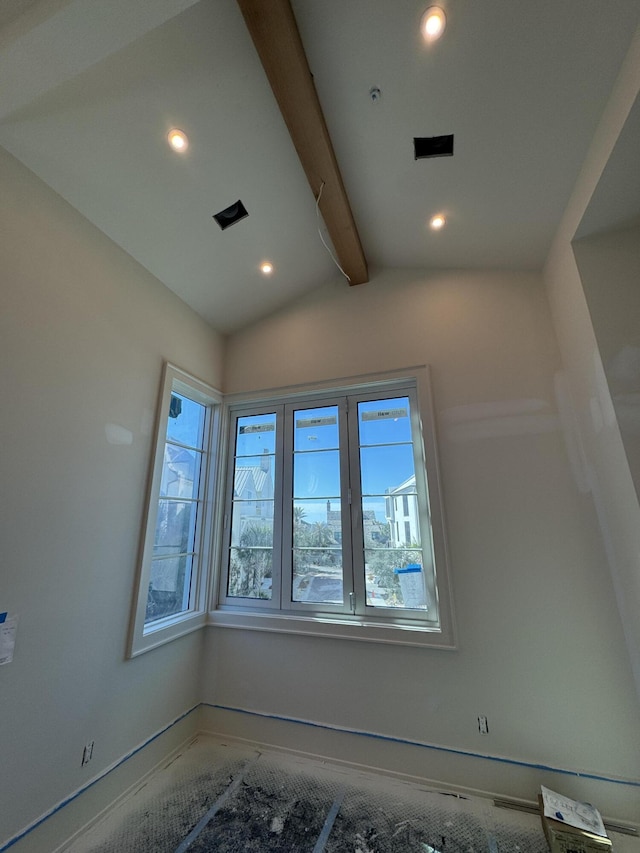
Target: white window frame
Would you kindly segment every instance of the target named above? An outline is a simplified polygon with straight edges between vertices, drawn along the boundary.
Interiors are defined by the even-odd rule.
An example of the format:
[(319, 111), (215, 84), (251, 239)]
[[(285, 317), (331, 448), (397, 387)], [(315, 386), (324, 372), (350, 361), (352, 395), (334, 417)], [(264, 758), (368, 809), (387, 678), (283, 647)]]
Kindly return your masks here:
[[(225, 595), (226, 573), (225, 566), (228, 532), (222, 530), (230, 502), (230, 491), (232, 487), (233, 441), (229, 438), (226, 448), (228, 454), (225, 499), (220, 511), (220, 533), (217, 560), (218, 568), (209, 624), (216, 626), (315, 635), (448, 649), (456, 648), (455, 628), (447, 545), (429, 372), (427, 365), (357, 380), (345, 380), (335, 383), (321, 383), (304, 388), (280, 389), (264, 396), (234, 395), (225, 398), (224, 415), (226, 435), (230, 435), (229, 428), (232, 410), (242, 415), (265, 412), (268, 406), (304, 406), (305, 400), (311, 405), (336, 403), (332, 398), (362, 394), (383, 397), (402, 393), (402, 387), (413, 389), (417, 403), (413, 413), (421, 440), (414, 443), (417, 478), (424, 472), (428, 506), (421, 509), (430, 521), (434, 579), (432, 591), (438, 606), (439, 624), (436, 628), (414, 614), (385, 612), (367, 616), (344, 612), (344, 608), (322, 606), (322, 610), (304, 605), (291, 610), (280, 610), (278, 601), (231, 599)], [(279, 530), (274, 530), (274, 548), (280, 547)], [(281, 491), (284, 477), (280, 476), (276, 481), (276, 492)], [(285, 509), (281, 527), (289, 522)], [(291, 583), (285, 575), (283, 566), (283, 583)], [(274, 575), (274, 599), (278, 592)]]
[[(222, 396), (220, 392), (171, 364), (165, 362), (156, 425), (153, 459), (147, 498), (143, 540), (135, 589), (136, 591), (130, 629), (128, 656), (133, 657), (200, 628), (206, 624), (210, 581), (209, 568), (211, 564), (214, 499), (217, 472)], [(188, 607), (179, 613), (145, 624), (146, 612), (161, 484), (171, 398), (174, 391), (205, 406), (206, 410), (202, 450), (203, 454), (198, 493), (200, 508), (197, 516), (195, 535), (195, 555), (192, 564)]]

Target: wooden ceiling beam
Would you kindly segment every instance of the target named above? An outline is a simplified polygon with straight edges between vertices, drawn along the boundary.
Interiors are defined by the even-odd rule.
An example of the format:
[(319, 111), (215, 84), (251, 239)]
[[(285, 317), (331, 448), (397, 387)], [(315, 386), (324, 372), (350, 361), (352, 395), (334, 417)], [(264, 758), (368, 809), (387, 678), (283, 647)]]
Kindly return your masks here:
[(353, 286), (369, 281), (367, 264), (316, 90), (295, 19), (289, 0), (237, 0), (240, 8), (315, 198), (321, 194), (319, 207), (340, 264)]

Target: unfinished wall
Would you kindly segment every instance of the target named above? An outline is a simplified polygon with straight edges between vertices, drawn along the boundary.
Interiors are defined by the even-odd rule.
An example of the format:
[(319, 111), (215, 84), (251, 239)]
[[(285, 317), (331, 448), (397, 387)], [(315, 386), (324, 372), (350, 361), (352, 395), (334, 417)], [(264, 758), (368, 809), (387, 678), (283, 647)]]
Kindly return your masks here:
[[(396, 271), (376, 274), (369, 285), (351, 288), (341, 281), (326, 286), (294, 306), (229, 339), (225, 362), (227, 392), (237, 392), (363, 374), (425, 363), (431, 364), (437, 420), (459, 642), (458, 651), (423, 649), (227, 629), (208, 628), (203, 696), (211, 704), (294, 718), (572, 770), (635, 778), (640, 764), (637, 702), (607, 564), (591, 500), (581, 494), (570, 468), (554, 400), (554, 376), (560, 360), (542, 282), (537, 275), (500, 273), (418, 273)], [(428, 777), (533, 799), (540, 780), (580, 796), (586, 790), (576, 778), (532, 770), (524, 779), (515, 766), (476, 759), (474, 764), (443, 753), (424, 753), (421, 765), (409, 761), (403, 766)], [(597, 800), (608, 813), (637, 814), (637, 788), (620, 795), (613, 784)], [(211, 726), (251, 732), (251, 717), (220, 712)], [(376, 763), (376, 744), (368, 740), (357, 759)], [(283, 743), (296, 748), (301, 729), (282, 733)], [(488, 716), (490, 736), (478, 734), (477, 714)], [(390, 745), (387, 752), (390, 763), (402, 747)], [(342, 744), (340, 756), (355, 756), (349, 745)]]
[[(127, 752), (199, 701), (197, 673), (202, 631), (128, 662), (124, 659), (156, 407), (164, 358), (169, 360), (216, 386), (221, 379), (221, 341), (200, 318), (6, 153), (0, 151), (0, 384), (3, 413), (0, 423), (0, 480), (2, 487), (0, 589), (0, 610), (20, 615), (14, 662), (0, 668), (0, 754), (2, 758), (0, 844)], [(94, 759), (85, 769), (80, 767), (84, 743), (95, 739)]]

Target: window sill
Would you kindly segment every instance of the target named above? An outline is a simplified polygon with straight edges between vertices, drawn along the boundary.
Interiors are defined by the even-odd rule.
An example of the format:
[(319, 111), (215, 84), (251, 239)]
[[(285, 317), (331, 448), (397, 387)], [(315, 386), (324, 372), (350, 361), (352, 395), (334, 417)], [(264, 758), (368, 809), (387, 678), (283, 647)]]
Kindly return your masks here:
[(191, 613), (160, 622), (139, 637), (135, 637), (131, 643), (128, 656), (130, 659), (195, 631), (207, 625), (207, 615), (203, 612), (197, 613)]
[(361, 617), (341, 618), (266, 613), (215, 610), (209, 612), (207, 626), (283, 633), (419, 647), (425, 647), (452, 650), (457, 648), (452, 632), (431, 629), (419, 624), (378, 623)]

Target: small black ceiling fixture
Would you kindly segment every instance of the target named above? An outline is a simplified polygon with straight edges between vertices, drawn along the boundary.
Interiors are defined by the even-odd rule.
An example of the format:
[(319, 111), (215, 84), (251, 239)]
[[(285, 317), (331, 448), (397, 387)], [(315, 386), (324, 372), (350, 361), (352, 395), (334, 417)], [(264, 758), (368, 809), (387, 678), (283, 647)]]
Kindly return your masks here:
[(414, 153), (415, 159), (422, 159), (446, 156), (453, 156), (454, 138), (454, 134), (430, 137), (422, 137), (414, 138)]
[(232, 225), (248, 216), (248, 212), (240, 199), (239, 200), (218, 213), (212, 216), (223, 231)]

